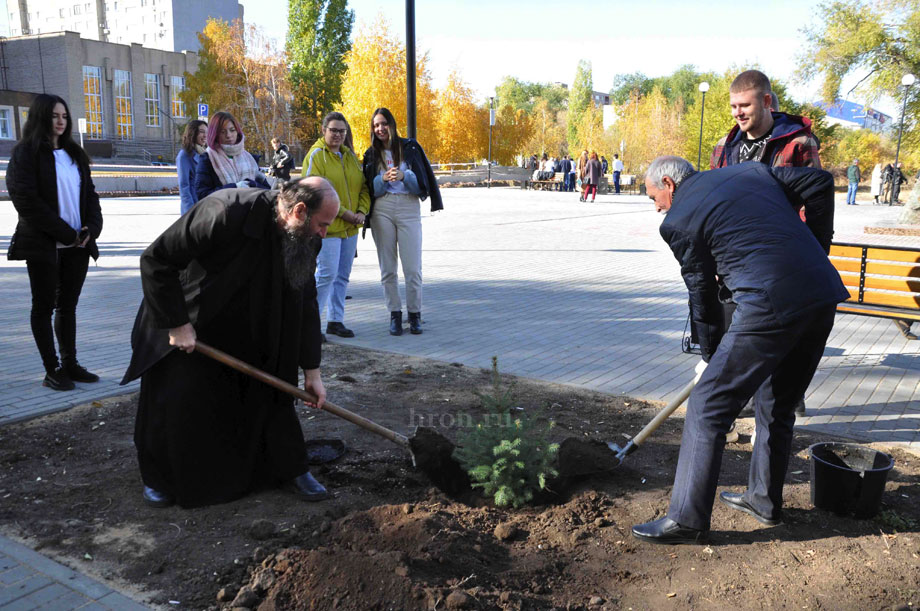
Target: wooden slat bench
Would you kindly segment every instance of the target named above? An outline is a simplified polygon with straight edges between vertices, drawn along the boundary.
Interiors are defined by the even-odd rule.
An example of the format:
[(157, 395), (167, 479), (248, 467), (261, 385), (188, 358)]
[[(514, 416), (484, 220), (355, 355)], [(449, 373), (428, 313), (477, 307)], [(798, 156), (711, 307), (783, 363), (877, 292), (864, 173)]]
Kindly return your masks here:
[(556, 178), (549, 180), (525, 180), (522, 187), (526, 189), (528, 188), (536, 190), (549, 190), (553, 191), (560, 190), (563, 183), (562, 178)]
[(840, 274), (851, 298), (837, 306), (837, 312), (886, 318), (911, 322), (920, 321), (920, 248), (869, 245), (846, 243), (833, 243), (830, 252), (831, 261)]

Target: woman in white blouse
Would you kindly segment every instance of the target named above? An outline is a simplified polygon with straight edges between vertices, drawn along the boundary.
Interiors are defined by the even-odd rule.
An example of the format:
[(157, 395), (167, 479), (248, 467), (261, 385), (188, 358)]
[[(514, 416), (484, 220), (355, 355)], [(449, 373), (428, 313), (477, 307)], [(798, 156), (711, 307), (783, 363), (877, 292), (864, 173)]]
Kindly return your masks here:
[[(8, 250), (8, 260), (26, 260), (32, 296), (31, 329), (46, 371), (42, 386), (61, 391), (74, 389), (74, 382), (96, 382), (100, 378), (81, 366), (76, 359), (76, 308), (87, 273), (89, 256), (98, 259), (99, 253), (96, 241), (102, 229), (102, 217), (99, 199), (90, 176), (90, 160), (86, 153), (72, 138), (72, 120), (66, 102), (57, 95), (38, 94), (32, 103), (20, 142), (14, 148), (7, 172), (7, 188), (20, 218)], [(54, 342), (56, 335), (62, 359), (59, 363)]]

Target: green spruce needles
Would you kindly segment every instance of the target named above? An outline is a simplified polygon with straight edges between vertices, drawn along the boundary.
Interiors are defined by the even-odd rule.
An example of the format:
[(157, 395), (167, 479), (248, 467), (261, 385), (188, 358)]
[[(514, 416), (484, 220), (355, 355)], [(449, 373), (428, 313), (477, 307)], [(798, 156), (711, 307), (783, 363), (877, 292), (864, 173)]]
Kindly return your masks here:
[(453, 456), (469, 474), (473, 487), (481, 488), (486, 495), (493, 498), (496, 505), (518, 508), (532, 501), (536, 492), (545, 489), (548, 480), (559, 475), (554, 467), (559, 445), (548, 441), (548, 436), (554, 422), (541, 419), (540, 414), (530, 415), (513, 406), (513, 387), (503, 388), (497, 366), (497, 357), (492, 357), (492, 391), (488, 393), (477, 393), (486, 412), (481, 422), (469, 431), (458, 435), (459, 446)]

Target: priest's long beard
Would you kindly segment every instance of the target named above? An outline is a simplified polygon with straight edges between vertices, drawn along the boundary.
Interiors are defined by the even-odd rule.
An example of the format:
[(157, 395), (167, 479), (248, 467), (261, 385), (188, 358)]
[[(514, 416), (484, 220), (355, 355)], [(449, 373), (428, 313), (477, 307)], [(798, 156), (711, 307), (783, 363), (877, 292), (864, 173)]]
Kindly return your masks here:
[(309, 217), (305, 223), (296, 229), (289, 229), (279, 228), (281, 235), (282, 255), (285, 277), (290, 287), (298, 291), (302, 290), (310, 278), (314, 276), (316, 264), (316, 251), (314, 247), (312, 237), (308, 234), (309, 222)]

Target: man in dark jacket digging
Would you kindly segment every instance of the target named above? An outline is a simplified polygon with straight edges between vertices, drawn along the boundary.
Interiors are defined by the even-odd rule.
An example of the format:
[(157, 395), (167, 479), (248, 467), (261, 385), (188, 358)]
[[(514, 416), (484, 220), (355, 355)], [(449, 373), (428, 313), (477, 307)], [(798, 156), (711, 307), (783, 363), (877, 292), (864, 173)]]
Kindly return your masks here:
[[(697, 328), (703, 359), (708, 363), (690, 397), (668, 516), (633, 528), (634, 537), (654, 543), (694, 543), (707, 538), (726, 433), (746, 401), (755, 394), (756, 435), (747, 490), (743, 493), (721, 492), (720, 501), (770, 526), (781, 522), (782, 489), (791, 450), (795, 403), (803, 395), (814, 374), (834, 322), (836, 304), (849, 296), (827, 255), (833, 233), (833, 178), (827, 171), (809, 168), (771, 168), (755, 162), (697, 174), (689, 162), (679, 157), (660, 157), (651, 164), (646, 176), (647, 191), (658, 211), (668, 213), (659, 230), (680, 263), (692, 306), (692, 323)], [(729, 327), (724, 331), (717, 275), (734, 296), (738, 306)], [(797, 207), (806, 209), (806, 224), (798, 220)]]
[(186, 508), (230, 501), (258, 488), (287, 483), (299, 497), (313, 501), (328, 497), (327, 490), (308, 473), (304, 439), (291, 397), (194, 351), (197, 338), (296, 386), (299, 366), (304, 370), (306, 390), (318, 398), (315, 407), (321, 407), (326, 395), (320, 375), (321, 341), (314, 277), (316, 255), (327, 228), (338, 212), (339, 200), (332, 186), (323, 178), (312, 177), (284, 184), (280, 192), (257, 189), (224, 189), (205, 198), (154, 241), (141, 256), (141, 274), (144, 296), (132, 334), (133, 358), (122, 383), (141, 377), (135, 438), (146, 503), (160, 508), (176, 502)]

